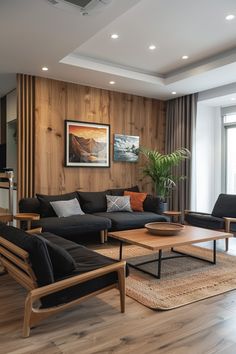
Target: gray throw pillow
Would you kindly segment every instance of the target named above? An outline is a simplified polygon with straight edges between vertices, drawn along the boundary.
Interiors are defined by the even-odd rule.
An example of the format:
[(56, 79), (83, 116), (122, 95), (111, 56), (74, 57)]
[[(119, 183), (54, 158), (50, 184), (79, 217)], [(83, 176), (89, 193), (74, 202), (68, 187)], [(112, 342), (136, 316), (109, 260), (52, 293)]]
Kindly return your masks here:
[(84, 213), (81, 208), (79, 202), (77, 198), (74, 198), (74, 199), (63, 201), (56, 201), (50, 202), (51, 205), (55, 212), (58, 217), (68, 217), (74, 215), (84, 215)]
[(106, 195), (107, 203), (107, 212), (132, 212), (132, 210), (130, 202), (130, 196), (116, 196)]

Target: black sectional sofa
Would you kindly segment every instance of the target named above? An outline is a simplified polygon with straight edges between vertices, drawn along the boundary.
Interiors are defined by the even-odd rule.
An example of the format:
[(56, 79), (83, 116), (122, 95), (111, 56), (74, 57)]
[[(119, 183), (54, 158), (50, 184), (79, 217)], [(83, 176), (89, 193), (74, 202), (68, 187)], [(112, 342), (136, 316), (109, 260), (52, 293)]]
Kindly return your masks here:
[[(113, 189), (100, 192), (75, 192), (62, 195), (54, 196), (36, 195), (38, 197), (22, 199), (19, 203), (19, 211), (25, 213), (37, 213), (41, 215), (40, 220), (32, 222), (32, 227), (42, 227), (44, 232), (50, 232), (71, 240), (80, 241), (80, 236), (86, 234), (107, 230), (123, 230), (141, 228), (147, 223), (152, 222), (163, 222), (167, 221), (166, 217), (161, 214), (159, 207), (159, 198), (155, 198), (150, 195), (148, 195), (143, 204), (144, 212), (114, 212), (110, 213), (106, 212), (107, 208), (106, 195), (117, 195), (122, 196), (125, 190), (139, 192), (138, 186), (129, 188)], [(50, 201), (61, 200), (68, 200), (76, 197), (79, 200), (81, 207), (85, 214), (58, 218), (50, 204)]]

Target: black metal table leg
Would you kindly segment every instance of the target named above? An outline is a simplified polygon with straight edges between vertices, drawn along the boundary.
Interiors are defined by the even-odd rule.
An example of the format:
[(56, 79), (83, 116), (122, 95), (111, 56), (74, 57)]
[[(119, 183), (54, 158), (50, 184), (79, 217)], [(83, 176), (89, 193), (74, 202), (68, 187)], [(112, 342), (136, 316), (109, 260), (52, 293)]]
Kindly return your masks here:
[(216, 240), (213, 240), (213, 264), (216, 264)]
[(119, 256), (119, 260), (122, 260), (122, 253), (123, 247), (123, 243), (124, 242), (120, 241), (120, 245)]
[(161, 268), (162, 254), (162, 250), (159, 250), (158, 266), (158, 270), (157, 277), (159, 280), (161, 277)]

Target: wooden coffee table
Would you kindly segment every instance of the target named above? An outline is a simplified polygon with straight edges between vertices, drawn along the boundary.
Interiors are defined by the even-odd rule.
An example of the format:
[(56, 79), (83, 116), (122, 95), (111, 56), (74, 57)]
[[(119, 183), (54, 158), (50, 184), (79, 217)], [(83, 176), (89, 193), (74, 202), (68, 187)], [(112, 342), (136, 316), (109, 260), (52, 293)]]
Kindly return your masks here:
[[(123, 244), (126, 243), (146, 248), (154, 252), (158, 252), (158, 258), (154, 260), (150, 260), (136, 264), (132, 264), (128, 263), (131, 267), (135, 268), (160, 279), (161, 275), (161, 269), (162, 261), (179, 257), (189, 257), (202, 260), (216, 265), (216, 240), (233, 237), (233, 234), (201, 228), (185, 225), (184, 229), (176, 236), (155, 236), (149, 233), (145, 228), (141, 229), (128, 230), (124, 231), (110, 232), (108, 236), (120, 241), (120, 249), (119, 258), (122, 259)], [(206, 242), (208, 241), (213, 241), (212, 255), (212, 259), (206, 259), (191, 255), (173, 249), (178, 246), (189, 245), (197, 243)], [(153, 262), (157, 262), (157, 274), (154, 274), (140, 268), (141, 265), (147, 264)], [(164, 258), (162, 255), (163, 250), (171, 250), (175, 254)]]

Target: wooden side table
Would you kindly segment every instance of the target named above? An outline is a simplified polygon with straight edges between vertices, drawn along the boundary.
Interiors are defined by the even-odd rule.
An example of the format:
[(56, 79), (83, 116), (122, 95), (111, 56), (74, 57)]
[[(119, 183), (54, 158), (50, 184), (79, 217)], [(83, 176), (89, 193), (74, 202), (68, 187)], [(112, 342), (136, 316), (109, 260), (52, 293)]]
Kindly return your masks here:
[(182, 212), (178, 211), (165, 211), (164, 210), (163, 215), (170, 217), (170, 218), (172, 222), (176, 222), (176, 218), (180, 223), (182, 223), (182, 219), (181, 221), (182, 216)]
[(40, 219), (40, 215), (36, 213), (19, 213), (14, 215), (14, 219), (18, 221), (26, 221), (27, 223), (27, 230), (30, 230), (31, 228), (31, 222), (35, 220), (39, 220)]

